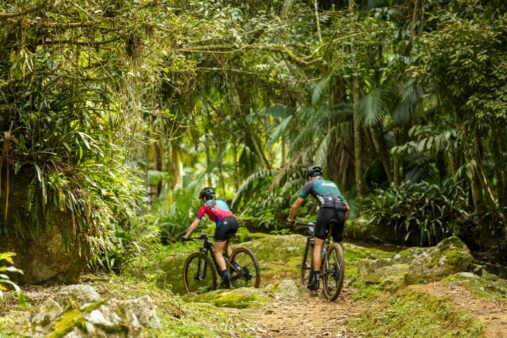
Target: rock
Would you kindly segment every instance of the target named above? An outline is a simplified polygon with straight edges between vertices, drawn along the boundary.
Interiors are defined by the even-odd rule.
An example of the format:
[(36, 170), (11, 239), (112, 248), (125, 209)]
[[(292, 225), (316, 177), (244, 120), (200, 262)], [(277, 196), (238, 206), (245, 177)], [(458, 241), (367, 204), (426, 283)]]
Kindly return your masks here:
[(90, 328), (93, 326), (108, 329), (112, 329), (121, 324), (122, 322), (121, 318), (108, 306), (103, 305), (98, 309), (94, 310), (89, 313), (85, 318), (88, 324), (91, 324)]
[(418, 247), (410, 247), (410, 248), (403, 250), (399, 252), (393, 257), (394, 259), (397, 263), (401, 263), (410, 264), (415, 258), (430, 249), (426, 248)]
[(54, 298), (55, 301), (65, 308), (81, 308), (89, 304), (97, 302), (101, 299), (100, 295), (98, 294), (92, 286), (84, 284), (75, 284), (64, 287), (58, 292)]
[(475, 274), (471, 272), (462, 272), (457, 275), (459, 275), (468, 279), (477, 279), (480, 277)]
[(41, 326), (47, 325), (54, 320), (60, 316), (63, 312), (62, 306), (58, 303), (52, 299), (48, 299), (32, 311), (30, 318), (30, 322), (36, 325), (43, 325)]
[(84, 336), (82, 331), (77, 328), (74, 329), (74, 330), (64, 336), (64, 338), (83, 338), (87, 336)]
[(475, 274), (475, 275), (482, 276), (483, 274), (484, 267), (482, 265), (473, 263), (469, 265), (469, 271)]
[(118, 302), (118, 307), (126, 316), (130, 323), (130, 327), (145, 327), (156, 328), (160, 327), (160, 321), (156, 313), (155, 308), (153, 301), (148, 295), (141, 297), (136, 299)]
[(445, 276), (459, 272), (466, 271), (472, 261), (472, 257), (469, 250), (466, 245), (455, 236), (452, 236), (443, 240), (435, 247), (431, 248), (422, 254), (416, 257), (409, 266), (409, 270), (404, 279), (407, 284), (422, 282), (428, 282), (440, 279)]
[[(35, 224), (27, 210), (27, 202), (30, 183), (36, 173), (26, 169), (22, 168), (17, 175), (11, 174), (9, 200), (8, 220), (6, 224), (10, 224), (0, 235), (0, 248), (4, 251), (10, 251), (15, 252), (14, 263), (16, 267), (22, 270), (24, 274), (12, 274), (12, 278), (16, 281), (31, 284), (35, 284), (47, 281), (51, 281), (67, 283), (75, 283), (88, 262), (89, 247), (85, 239), (79, 243), (73, 242), (75, 236), (72, 214), (60, 211), (53, 203), (47, 203), (43, 219), (37, 218), (42, 224)], [(5, 180), (3, 180), (0, 191), (5, 191)], [(0, 209), (0, 215), (3, 219), (4, 210)]]
[(264, 290), (274, 293), (276, 298), (295, 298), (300, 297), (303, 293), (294, 280), (290, 279), (283, 279), (285, 280), (268, 285)]
[(302, 293), (300, 288), (296, 285), (295, 281), (291, 279), (283, 279), (278, 285), (278, 292), (277, 292), (281, 297), (286, 298), (295, 298), (300, 297)]
[(358, 267), (359, 273), (362, 280), (367, 283), (383, 283), (387, 280), (393, 283), (403, 279), (406, 272), (408, 271), (409, 265), (404, 263), (398, 263), (398, 260), (394, 259), (384, 258), (373, 260), (363, 260), (359, 262)]

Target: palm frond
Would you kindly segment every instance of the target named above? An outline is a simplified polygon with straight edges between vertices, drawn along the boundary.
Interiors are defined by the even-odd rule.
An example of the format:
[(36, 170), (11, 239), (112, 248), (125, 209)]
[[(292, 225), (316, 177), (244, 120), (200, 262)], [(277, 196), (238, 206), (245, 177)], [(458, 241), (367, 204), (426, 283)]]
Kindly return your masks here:
[(371, 91), (367, 94), (363, 95), (360, 101), (359, 105), (359, 109), (364, 122), (368, 126), (374, 125), (380, 123), (388, 110), (389, 100), (389, 92), (387, 89), (380, 87), (376, 87)]
[(329, 81), (331, 77), (329, 75), (327, 76), (317, 83), (312, 93), (312, 104), (316, 104), (320, 99), (325, 92), (327, 88)]
[(242, 197), (250, 188), (255, 181), (264, 179), (268, 177), (273, 176), (277, 173), (278, 169), (265, 169), (256, 172), (247, 177), (241, 185), (238, 190), (235, 197), (231, 203), (231, 208), (234, 208), (240, 202)]

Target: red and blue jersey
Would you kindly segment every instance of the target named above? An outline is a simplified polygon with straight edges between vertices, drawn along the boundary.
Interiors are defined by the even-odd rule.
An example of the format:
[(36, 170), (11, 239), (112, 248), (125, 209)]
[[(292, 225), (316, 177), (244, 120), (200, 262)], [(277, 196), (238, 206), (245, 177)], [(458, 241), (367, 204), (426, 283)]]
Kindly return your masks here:
[(201, 219), (206, 214), (211, 221), (215, 222), (217, 227), (219, 227), (224, 219), (230, 217), (234, 217), (234, 215), (230, 209), (225, 201), (221, 200), (208, 200), (205, 204), (200, 207), (198, 211), (197, 218)]

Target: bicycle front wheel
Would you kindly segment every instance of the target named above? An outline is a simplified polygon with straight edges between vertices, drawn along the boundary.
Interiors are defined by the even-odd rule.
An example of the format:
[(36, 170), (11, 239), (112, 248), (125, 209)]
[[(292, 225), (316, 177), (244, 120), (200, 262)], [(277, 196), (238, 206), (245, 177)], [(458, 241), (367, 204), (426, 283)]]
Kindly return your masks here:
[(217, 286), (217, 280), (216, 271), (210, 258), (206, 255), (200, 252), (195, 252), (188, 256), (184, 263), (183, 272), (183, 279), (185, 288), (187, 292), (202, 293), (215, 290)]
[(334, 301), (338, 297), (342, 289), (344, 280), (345, 264), (344, 259), (343, 250), (342, 246), (337, 243), (332, 243), (329, 247), (327, 254), (324, 261), (323, 270), (323, 286), (325, 297), (332, 301)]
[(249, 249), (241, 247), (236, 249), (232, 252), (228, 266), (231, 277), (231, 284), (233, 288), (246, 287), (253, 287), (258, 288), (260, 285), (260, 267), (257, 259), (254, 253)]

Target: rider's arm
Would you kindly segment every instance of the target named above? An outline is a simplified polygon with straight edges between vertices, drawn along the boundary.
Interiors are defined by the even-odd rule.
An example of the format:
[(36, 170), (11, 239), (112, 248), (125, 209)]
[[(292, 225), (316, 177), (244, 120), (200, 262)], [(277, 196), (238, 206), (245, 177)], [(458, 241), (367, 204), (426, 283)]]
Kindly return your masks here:
[(294, 222), (298, 210), (304, 202), (304, 198), (311, 192), (313, 185), (313, 181), (310, 181), (305, 184), (299, 196), (293, 204), (289, 213), (289, 215), (287, 219), (289, 222)]
[(295, 219), (295, 217), (299, 208), (300, 208), (304, 201), (304, 199), (300, 197), (299, 196), (293, 204), (289, 213), (288, 219), (286, 219), (290, 222), (293, 222)]
[(200, 218), (196, 218), (188, 228), (186, 231), (185, 235), (183, 237), (187, 239), (189, 238), (192, 233), (197, 227), (200, 221)]
[(345, 212), (345, 220), (347, 220), (349, 215), (349, 213), (351, 209), (349, 204), (345, 199), (344, 202), (346, 206), (347, 210)]

